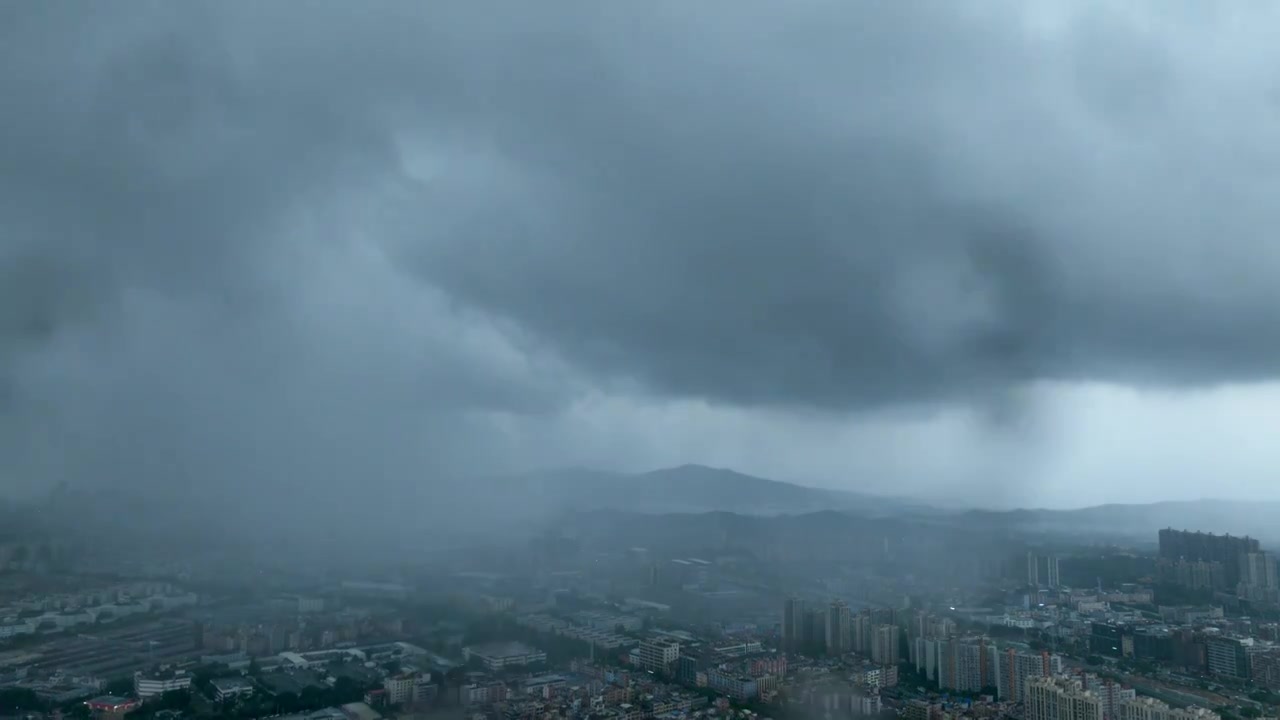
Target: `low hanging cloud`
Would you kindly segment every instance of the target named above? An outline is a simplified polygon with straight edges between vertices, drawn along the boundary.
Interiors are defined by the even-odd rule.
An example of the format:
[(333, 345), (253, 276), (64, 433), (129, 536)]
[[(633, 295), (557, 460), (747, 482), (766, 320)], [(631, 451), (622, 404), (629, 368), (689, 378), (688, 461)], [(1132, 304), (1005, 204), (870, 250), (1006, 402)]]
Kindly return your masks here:
[[(375, 11), (342, 3), (31, 4), (0, 9), (0, 440), (15, 487), (43, 488), (59, 482), (187, 489), (211, 485), (359, 496), (362, 487), (438, 489), (458, 474), (587, 460), (644, 466), (691, 455), (743, 462), (798, 478), (831, 477), (838, 462), (780, 466), (712, 439), (732, 427), (876, 424), (897, 407), (1015, 419), (1031, 389), (1093, 383), (1181, 390), (1275, 379), (1280, 340), (1271, 330), (1280, 304), (1280, 247), (1269, 236), (1280, 221), (1280, 109), (1271, 9), (1051, 2), (932, 6), (812, 1), (793, 3), (380, 3)], [(715, 427), (700, 448), (672, 435), (628, 442), (631, 419), (704, 404)], [(994, 444), (969, 465), (954, 448), (943, 465), (983, 474), (1005, 457), (1022, 473), (1044, 470), (1047, 457)], [(909, 477), (940, 471), (860, 458), (857, 473)]]
[[(454, 295), (519, 320), (590, 370), (639, 378), (659, 391), (737, 404), (791, 404), (849, 408), (906, 401), (968, 400), (1013, 384), (1042, 380), (1094, 380), (1181, 385), (1270, 377), (1279, 348), (1266, 331), (1275, 297), (1276, 250), (1268, 239), (1273, 210), (1257, 186), (1274, 183), (1276, 165), (1240, 161), (1276, 139), (1263, 75), (1227, 81), (1255, 85), (1256, 96), (1214, 89), (1222, 80), (1197, 66), (1221, 60), (1213, 54), (1180, 60), (1177, 26), (1155, 38), (1096, 7), (1050, 38), (1029, 36), (1016, 12), (951, 17), (943, 10), (801, 4), (771, 16), (638, 13), (585, 51), (571, 43), (519, 69), (509, 87), (480, 81), (503, 110), (485, 135), (496, 191), (477, 204), (477, 186), (439, 192), (421, 216), (451, 218), (438, 231), (422, 230), (409, 245), (425, 278)], [(1197, 112), (1211, 91), (1246, 103), (1222, 125), (1206, 125)], [(516, 33), (510, 54), (533, 54), (538, 40)]]

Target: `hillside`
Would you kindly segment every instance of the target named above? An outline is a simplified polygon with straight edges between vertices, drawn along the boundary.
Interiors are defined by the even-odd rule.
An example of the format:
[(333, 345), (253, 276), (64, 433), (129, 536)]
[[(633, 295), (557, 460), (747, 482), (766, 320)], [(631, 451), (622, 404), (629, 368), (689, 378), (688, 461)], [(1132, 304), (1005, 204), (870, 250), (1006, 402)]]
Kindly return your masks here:
[(1144, 504), (1110, 504), (1071, 510), (1050, 510), (1040, 509), (1005, 511), (974, 510), (963, 514), (960, 518), (1024, 533), (1041, 533), (1084, 536), (1093, 535), (1133, 538), (1155, 544), (1158, 530), (1166, 527), (1238, 535), (1250, 535), (1272, 545), (1280, 544), (1280, 531), (1275, 526), (1275, 518), (1280, 515), (1280, 503), (1204, 499), (1187, 501), (1169, 501)]
[[(398, 489), (398, 494), (356, 493), (330, 500), (318, 495), (306, 515), (277, 512), (290, 504), (276, 497), (245, 504), (235, 497), (220, 500), (216, 487), (199, 494), (183, 488), (132, 495), (106, 488), (62, 489), (38, 504), (18, 503), (9, 509), (13, 521), (4, 524), (13, 535), (79, 531), (95, 536), (151, 538), (160, 535), (169, 542), (216, 541), (231, 528), (243, 543), (265, 536), (283, 536), (300, 543), (341, 535), (334, 528), (355, 528), (371, 542), (391, 532), (397, 537), (429, 536), (451, 542), (473, 536), (492, 539), (528, 537), (574, 513), (619, 512), (643, 520), (646, 516), (718, 514), (717, 525), (761, 529), (751, 518), (777, 518), (786, 522), (766, 524), (775, 529), (793, 522), (827, 528), (856, 524), (932, 530), (978, 532), (990, 537), (1023, 538), (1046, 535), (1092, 542), (1155, 543), (1157, 530), (1166, 527), (1255, 536), (1271, 547), (1280, 546), (1280, 532), (1273, 528), (1273, 518), (1280, 516), (1280, 503), (1207, 500), (1105, 505), (1069, 510), (942, 510), (917, 501), (846, 491), (814, 488), (697, 464), (633, 474), (581, 469), (470, 478)], [(127, 516), (96, 512), (107, 505), (130, 507)], [(705, 520), (671, 518), (672, 527), (691, 522), (705, 528)]]
[(638, 513), (683, 513), (728, 512), (749, 515), (776, 515), (838, 510), (861, 516), (895, 516), (914, 511), (926, 512), (925, 506), (909, 501), (861, 493), (813, 488), (699, 465), (683, 466), (635, 474), (615, 473), (582, 469), (534, 473), (492, 480), (476, 485), (477, 489), (488, 487), (510, 493), (512, 503), (530, 510), (550, 511), (615, 509)]

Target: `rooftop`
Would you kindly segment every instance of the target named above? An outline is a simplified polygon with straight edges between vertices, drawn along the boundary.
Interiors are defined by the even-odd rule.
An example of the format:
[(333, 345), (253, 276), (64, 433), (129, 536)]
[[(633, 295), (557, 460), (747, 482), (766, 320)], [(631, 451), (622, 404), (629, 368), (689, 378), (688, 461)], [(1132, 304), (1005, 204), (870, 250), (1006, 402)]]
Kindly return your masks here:
[(139, 702), (131, 698), (112, 695), (99, 696), (87, 701), (86, 704), (95, 707), (107, 708), (112, 707), (121, 707)]
[(341, 706), (341, 709), (347, 717), (355, 718), (357, 720), (380, 720), (383, 716), (367, 704), (362, 702), (348, 704)]
[(251, 683), (245, 679), (236, 677), (222, 678), (214, 679), (210, 681), (213, 686), (219, 690), (226, 691), (238, 690), (247, 687), (251, 687)]
[(184, 670), (179, 670), (172, 668), (161, 668), (161, 669), (149, 671), (138, 671), (137, 675), (146, 680), (158, 680), (156, 681), (171, 680), (177, 678), (185, 677), (189, 674)]
[(679, 645), (679, 640), (667, 637), (653, 637), (643, 641), (648, 645), (667, 648)]
[(468, 647), (470, 653), (486, 657), (497, 658), (529, 655), (540, 651), (534, 648), (519, 642), (518, 641), (489, 643)]

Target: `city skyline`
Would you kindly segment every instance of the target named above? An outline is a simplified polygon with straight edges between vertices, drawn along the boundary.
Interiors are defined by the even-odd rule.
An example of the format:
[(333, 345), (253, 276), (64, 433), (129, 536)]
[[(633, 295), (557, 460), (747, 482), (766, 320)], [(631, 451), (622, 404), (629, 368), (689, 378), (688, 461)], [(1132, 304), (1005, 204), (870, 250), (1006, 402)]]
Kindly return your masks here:
[(1280, 79), (1280, 4), (1085, 0), (969, 0), (939, 3), (730, 0), (152, 1), (10, 0), (0, 15), (0, 720), (1280, 720), (1280, 334)]

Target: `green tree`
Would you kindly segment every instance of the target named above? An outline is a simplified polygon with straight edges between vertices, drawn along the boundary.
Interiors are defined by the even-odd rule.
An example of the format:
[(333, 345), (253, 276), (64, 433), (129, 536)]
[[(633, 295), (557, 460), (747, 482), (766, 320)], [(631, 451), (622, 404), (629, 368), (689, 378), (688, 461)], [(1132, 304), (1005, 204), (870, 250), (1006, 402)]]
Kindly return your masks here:
[(134, 683), (132, 679), (128, 678), (120, 678), (107, 683), (103, 689), (106, 694), (124, 697), (132, 697), (134, 690)]
[(247, 720), (251, 718), (257, 718), (273, 714), (278, 714), (277, 703), (263, 696), (255, 696), (234, 706), (234, 717)]
[(157, 704), (157, 709), (185, 711), (190, 708), (192, 699), (190, 691), (185, 689), (180, 689), (165, 692), (161, 696)]
[(208, 694), (211, 689), (211, 681), (217, 678), (226, 676), (229, 672), (229, 667), (219, 664), (208, 664), (195, 668), (192, 672), (193, 679), (192, 685), (203, 692)]
[(28, 688), (6, 688), (0, 691), (0, 712), (9, 713), (17, 713), (43, 709), (43, 704), (35, 692)]
[(300, 691), (299, 698), (299, 704), (303, 709), (312, 710), (322, 708), (329, 704), (324, 692), (320, 687), (314, 686), (307, 686)]
[(468, 668), (464, 666), (460, 666), (449, 669), (444, 675), (445, 682), (450, 685), (460, 685), (466, 678)]
[(339, 705), (355, 702), (362, 700), (367, 688), (351, 678), (343, 676), (337, 678), (331, 690), (332, 701), (328, 704)]
[(278, 694), (275, 699), (275, 708), (278, 714), (287, 714), (297, 712), (302, 709), (300, 700), (297, 694), (286, 691)]

